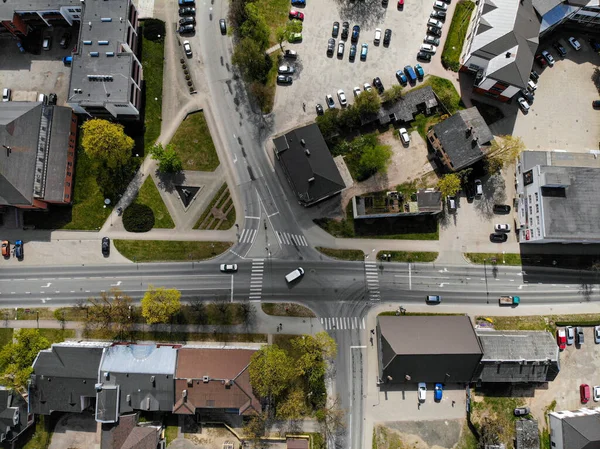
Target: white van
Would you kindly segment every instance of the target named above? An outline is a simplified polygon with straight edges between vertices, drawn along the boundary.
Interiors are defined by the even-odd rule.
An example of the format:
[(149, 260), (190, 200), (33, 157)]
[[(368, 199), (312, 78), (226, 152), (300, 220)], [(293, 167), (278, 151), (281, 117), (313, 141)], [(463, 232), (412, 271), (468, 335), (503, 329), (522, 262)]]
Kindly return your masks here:
[(300, 267), (286, 275), (285, 278), (287, 283), (290, 283), (298, 279), (305, 274), (303, 268)]
[(44, 105), (47, 104), (47, 98), (45, 94), (41, 93), (38, 96), (38, 100), (36, 101), (43, 103)]

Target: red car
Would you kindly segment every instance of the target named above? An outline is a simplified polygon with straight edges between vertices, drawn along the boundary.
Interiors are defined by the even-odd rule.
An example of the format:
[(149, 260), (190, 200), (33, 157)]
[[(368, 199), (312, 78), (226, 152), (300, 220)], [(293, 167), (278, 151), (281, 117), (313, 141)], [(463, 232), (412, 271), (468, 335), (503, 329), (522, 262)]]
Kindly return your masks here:
[(304, 14), (301, 12), (295, 10), (291, 10), (289, 14), (290, 19), (296, 19), (302, 21), (304, 20)]
[(2, 241), (2, 256), (6, 258), (10, 257), (10, 245), (9, 241), (5, 240), (6, 241)]
[(559, 347), (560, 350), (564, 350), (566, 347), (566, 333), (564, 329), (557, 329), (556, 337), (557, 339), (557, 343)]
[(397, 4), (398, 9), (403, 9), (404, 4), (404, 0), (398, 0), (398, 6)]
[(580, 387), (580, 395), (581, 403), (584, 404), (588, 403), (590, 399), (590, 388), (588, 384), (581, 384)]

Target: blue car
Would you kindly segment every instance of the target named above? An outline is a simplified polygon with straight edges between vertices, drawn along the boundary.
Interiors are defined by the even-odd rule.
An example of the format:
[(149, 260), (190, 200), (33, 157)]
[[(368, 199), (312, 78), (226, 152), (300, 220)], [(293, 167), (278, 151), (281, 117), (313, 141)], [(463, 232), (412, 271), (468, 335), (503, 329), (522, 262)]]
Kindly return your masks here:
[(407, 78), (403, 71), (399, 70), (396, 72), (396, 76), (399, 82), (402, 86), (406, 86), (408, 82)]
[(408, 65), (406, 67), (405, 65), (404, 71), (409, 80), (411, 84), (414, 84), (417, 80), (417, 78), (414, 70), (412, 66)]
[(440, 402), (442, 400), (443, 392), (443, 387), (441, 383), (436, 383), (434, 389), (434, 399), (436, 402)]
[(14, 249), (14, 253), (17, 258), (17, 259), (22, 260), (24, 256), (23, 253), (23, 243), (21, 240), (17, 240), (15, 243)]
[(178, 0), (179, 6), (191, 6), (195, 4), (195, 0)]
[(361, 52), (360, 57), (361, 61), (365, 61), (367, 59), (368, 49), (368, 44), (364, 43), (363, 43), (361, 48)]
[(291, 3), (294, 6), (306, 6), (306, 0), (292, 0)]

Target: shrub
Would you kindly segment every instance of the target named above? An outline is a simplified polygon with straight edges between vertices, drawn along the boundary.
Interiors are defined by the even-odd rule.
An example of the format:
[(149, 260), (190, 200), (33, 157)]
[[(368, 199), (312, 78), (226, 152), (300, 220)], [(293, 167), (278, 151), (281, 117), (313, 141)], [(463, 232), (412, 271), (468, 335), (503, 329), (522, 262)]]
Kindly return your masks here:
[(187, 69), (187, 65), (186, 64), (182, 64), (182, 69), (186, 70)]
[(123, 215), (123, 225), (128, 232), (146, 232), (152, 229), (155, 223), (155, 217), (153, 211), (149, 206), (136, 203), (132, 203), (125, 211)]
[(145, 19), (143, 29), (143, 34), (145, 38), (151, 41), (156, 41), (163, 40), (165, 35), (165, 24), (163, 21), (156, 19)]
[(187, 85), (191, 87), (193, 85), (192, 81), (187, 81)]
[(191, 78), (190, 75), (185, 75), (186, 82), (187, 80), (188, 82)]

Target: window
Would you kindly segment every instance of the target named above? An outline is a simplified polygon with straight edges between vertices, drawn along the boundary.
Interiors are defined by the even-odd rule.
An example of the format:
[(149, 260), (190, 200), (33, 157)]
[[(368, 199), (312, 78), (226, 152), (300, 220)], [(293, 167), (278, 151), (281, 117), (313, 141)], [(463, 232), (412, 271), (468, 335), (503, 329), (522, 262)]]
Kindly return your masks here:
[(80, 17), (80, 15), (73, 15), (74, 20), (75, 19), (79, 19)]
[(536, 202), (539, 198), (538, 192), (535, 192), (535, 196)]
[(536, 213), (539, 213), (539, 204), (536, 204)]
[(529, 207), (529, 214), (531, 214), (532, 216), (533, 212), (531, 204)]

